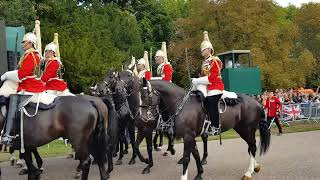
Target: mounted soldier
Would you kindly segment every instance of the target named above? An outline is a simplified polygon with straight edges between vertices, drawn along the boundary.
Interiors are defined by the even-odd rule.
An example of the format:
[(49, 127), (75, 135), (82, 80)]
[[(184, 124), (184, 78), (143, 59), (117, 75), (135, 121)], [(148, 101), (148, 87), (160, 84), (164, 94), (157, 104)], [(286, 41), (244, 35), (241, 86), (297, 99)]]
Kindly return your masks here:
[(60, 61), (56, 55), (58, 49), (57, 45), (53, 42), (47, 45), (45, 49), (45, 64), (44, 71), (42, 75), (41, 79), (45, 84), (45, 89), (48, 94), (52, 94), (54, 95), (61, 96), (72, 95), (67, 88), (67, 84), (62, 78), (62, 70), (63, 66), (61, 61)]
[(155, 59), (158, 66), (157, 71), (157, 76), (159, 77), (152, 78), (150, 79), (155, 79), (153, 80), (159, 79), (172, 82), (172, 77), (173, 69), (169, 62), (168, 61), (166, 51), (166, 44), (164, 41), (162, 44), (162, 48), (156, 52)]
[(138, 75), (139, 79), (145, 78), (146, 80), (150, 80), (152, 76), (151, 71), (150, 73), (149, 66), (148, 53), (146, 50), (144, 53), (144, 57), (140, 59), (139, 60), (137, 64)]
[[(35, 95), (40, 96), (40, 93), (44, 92), (45, 88), (44, 84), (39, 77), (40, 69), (40, 54), (36, 51), (35, 46), (37, 39), (36, 35), (33, 33), (28, 33), (24, 35), (22, 43), (22, 47), (25, 52), (21, 58), (19, 62), (17, 70), (9, 71), (5, 73), (1, 76), (1, 81), (9, 80), (17, 83), (18, 85), (16, 92), (11, 92), (10, 95), (8, 114), (7, 113), (5, 132), (1, 140), (2, 144), (11, 144), (14, 136), (17, 130), (13, 125), (18, 110), (18, 106), (20, 102), (22, 95)], [(3, 87), (4, 86), (10, 83), (4, 83)], [(1, 93), (0, 95), (6, 95)], [(16, 95), (17, 92), (20, 95)], [(7, 88), (10, 89), (10, 87)]]
[(197, 90), (201, 91), (206, 99), (205, 104), (206, 108), (208, 112), (211, 123), (210, 128), (208, 128), (208, 134), (217, 134), (220, 128), (219, 125), (219, 117), (218, 104), (223, 93), (224, 87), (224, 83), (223, 83), (221, 75), (222, 63), (217, 56), (213, 56), (214, 50), (212, 45), (209, 39), (207, 30), (204, 33), (204, 40), (201, 44), (201, 52), (204, 59), (201, 70), (200, 78), (193, 78), (192, 83)]

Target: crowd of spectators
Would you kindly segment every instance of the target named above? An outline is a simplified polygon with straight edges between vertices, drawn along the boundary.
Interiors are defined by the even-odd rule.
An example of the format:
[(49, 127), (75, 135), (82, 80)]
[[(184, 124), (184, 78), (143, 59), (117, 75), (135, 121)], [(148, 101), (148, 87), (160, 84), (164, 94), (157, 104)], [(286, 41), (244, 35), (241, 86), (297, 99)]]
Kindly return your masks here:
[[(274, 95), (278, 97), (281, 103), (285, 105), (285, 104), (304, 103), (320, 103), (320, 94), (319, 90), (315, 91), (310, 90), (310, 91), (299, 90), (295, 90), (291, 89), (287, 90), (280, 89), (276, 89), (274, 92)], [(260, 95), (256, 96), (257, 100), (263, 104), (264, 105), (267, 98), (268, 98), (271, 91), (264, 91), (262, 95)]]

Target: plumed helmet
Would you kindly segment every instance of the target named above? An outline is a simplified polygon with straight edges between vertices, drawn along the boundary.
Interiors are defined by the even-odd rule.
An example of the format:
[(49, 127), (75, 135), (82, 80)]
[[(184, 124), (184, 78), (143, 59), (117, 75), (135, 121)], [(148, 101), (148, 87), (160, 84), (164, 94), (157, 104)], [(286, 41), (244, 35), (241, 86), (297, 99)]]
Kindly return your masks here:
[(155, 57), (163, 57), (163, 59), (166, 55), (162, 50), (158, 50), (155, 55)]
[(146, 65), (146, 62), (144, 58), (140, 58), (142, 59), (139, 59), (137, 64), (140, 65), (142, 65), (140, 64)]
[(34, 44), (36, 43), (36, 39), (37, 39), (35, 34), (30, 32), (28, 33), (26, 33), (23, 38), (23, 41), (32, 42), (30, 43)]
[(51, 42), (52, 43), (47, 44), (45, 48), (45, 51), (49, 51), (50, 50), (56, 53), (57, 51), (57, 45), (55, 43)]

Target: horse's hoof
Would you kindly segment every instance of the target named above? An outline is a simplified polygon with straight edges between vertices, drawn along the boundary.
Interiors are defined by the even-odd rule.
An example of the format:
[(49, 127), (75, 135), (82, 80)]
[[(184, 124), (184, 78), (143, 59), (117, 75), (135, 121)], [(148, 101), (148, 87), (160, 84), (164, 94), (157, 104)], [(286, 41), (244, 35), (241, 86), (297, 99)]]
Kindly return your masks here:
[(260, 170), (261, 168), (261, 166), (260, 165), (259, 165), (255, 167), (254, 170), (257, 174)]
[(113, 157), (117, 157), (117, 153), (115, 153), (114, 152)]
[(66, 159), (70, 159), (74, 158), (74, 155), (73, 154), (69, 154), (66, 158)]
[(242, 179), (243, 180), (252, 180), (252, 177), (247, 177), (249, 176), (244, 175)]
[(135, 162), (136, 164), (135, 159), (131, 159), (128, 164), (131, 165), (135, 164)]
[(126, 154), (128, 154), (128, 150), (124, 150), (123, 152), (124, 156)]
[(24, 175), (28, 174), (28, 170), (26, 169), (22, 169), (19, 173), (19, 175)]
[(122, 164), (122, 160), (117, 160), (115, 164), (116, 165), (121, 165)]
[(142, 174), (149, 174), (150, 173), (150, 169), (151, 168), (147, 167), (142, 171)]
[(44, 168), (39, 168), (38, 171), (42, 174), (44, 170)]
[(16, 163), (16, 167), (18, 168), (22, 168), (23, 167), (23, 163), (22, 160), (18, 160)]
[(195, 180), (202, 180), (203, 178), (202, 179), (201, 175), (197, 175), (194, 179)]
[(168, 152), (164, 152), (163, 155), (164, 156), (168, 156)]
[(81, 175), (81, 171), (78, 172), (78, 170), (74, 176), (74, 179), (80, 179)]
[(155, 151), (161, 151), (162, 150), (161, 147), (157, 147), (156, 149), (155, 147)]
[(207, 161), (206, 160), (202, 160), (201, 163), (203, 165), (207, 165)]
[(11, 166), (15, 166), (13, 165), (17, 162), (15, 161), (17, 160), (13, 159), (10, 161), (11, 163), (10, 162)]
[(174, 148), (173, 147), (170, 151), (171, 155), (175, 155), (175, 151), (176, 152)]
[(178, 162), (178, 164), (183, 164), (183, 158), (181, 158)]

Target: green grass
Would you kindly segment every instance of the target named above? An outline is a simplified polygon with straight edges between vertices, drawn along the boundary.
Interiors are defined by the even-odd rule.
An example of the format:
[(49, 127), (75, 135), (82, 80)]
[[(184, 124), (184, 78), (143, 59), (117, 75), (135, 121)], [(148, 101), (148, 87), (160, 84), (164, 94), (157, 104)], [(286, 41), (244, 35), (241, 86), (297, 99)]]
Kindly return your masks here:
[[(60, 156), (64, 156), (70, 153), (71, 151), (71, 147), (69, 144), (66, 148), (64, 141), (59, 140), (55, 140), (48, 145), (41, 146), (38, 150), (42, 158)], [(289, 133), (302, 132), (320, 130), (320, 123), (310, 122), (312, 123), (306, 122), (298, 122), (294, 123), (290, 123), (290, 126), (284, 125), (283, 126), (283, 132), (285, 133)], [(238, 138), (239, 136), (234, 130), (230, 130), (222, 134), (222, 139)], [(9, 153), (2, 153), (4, 152), (0, 153), (0, 162), (7, 161), (8, 161), (9, 157)], [(274, 134), (278, 133), (277, 127), (276, 126), (272, 126), (272, 133)], [(216, 140), (219, 138), (217, 137), (209, 137), (209, 140)], [(146, 147), (145, 140), (141, 145), (142, 147)], [(182, 140), (176, 140), (175, 143), (182, 143)], [(164, 138), (164, 144), (167, 144), (167, 138)], [(200, 141), (201, 141), (201, 137), (199, 137), (195, 140)], [(257, 135), (258, 137), (259, 133), (257, 130)], [(18, 157), (17, 151), (16, 153), (16, 157)]]

